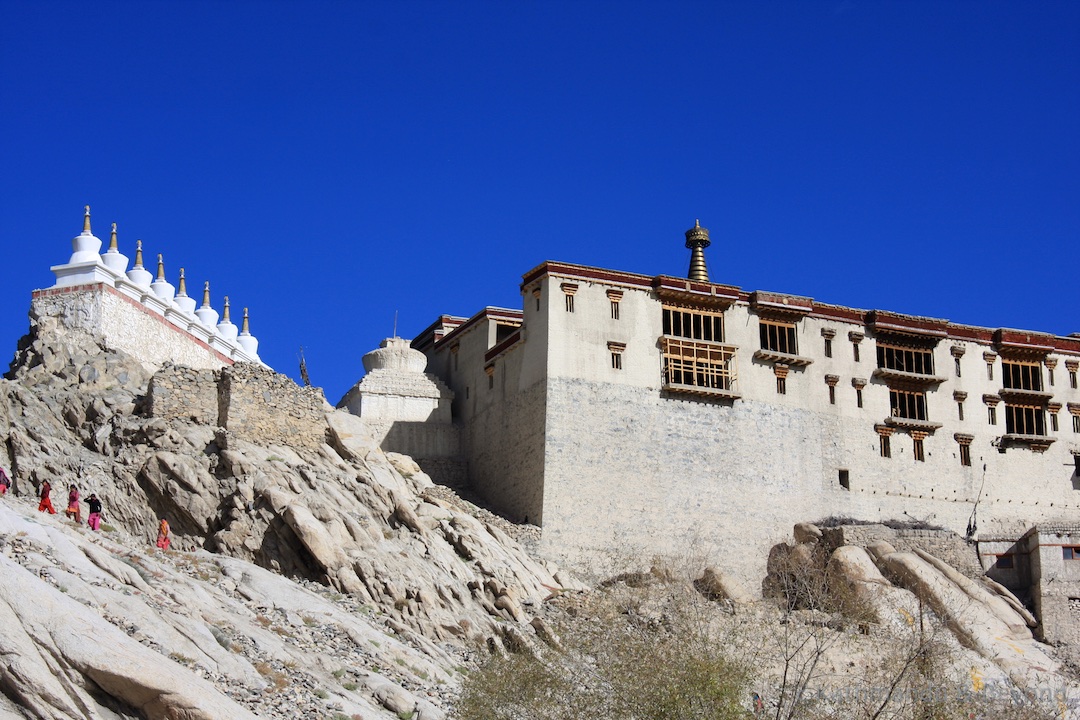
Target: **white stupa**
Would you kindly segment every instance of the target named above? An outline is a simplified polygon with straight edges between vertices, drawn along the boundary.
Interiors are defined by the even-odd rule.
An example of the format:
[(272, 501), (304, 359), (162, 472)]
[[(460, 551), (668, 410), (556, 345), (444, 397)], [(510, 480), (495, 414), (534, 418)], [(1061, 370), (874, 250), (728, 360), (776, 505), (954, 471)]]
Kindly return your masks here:
[(154, 294), (165, 303), (171, 303), (175, 294), (175, 287), (166, 280), (162, 253), (158, 254), (157, 265), (157, 277), (151, 285)]
[(194, 315), (197, 304), (194, 298), (187, 295), (186, 288), (185, 269), (181, 266), (177, 292), (173, 300), (174, 304), (184, 313), (188, 315)]
[(248, 308), (245, 307), (243, 311), (243, 317), (241, 330), (236, 340), (243, 350), (253, 357), (258, 358), (258, 341), (254, 336), (250, 334)]
[(224, 338), (230, 340), (236, 339), (238, 335), (238, 328), (230, 319), (230, 305), (228, 296), (225, 296), (222, 318), (216, 327), (219, 335)]
[(72, 239), (73, 252), (68, 261), (69, 265), (88, 263), (96, 263), (100, 261), (99, 253), (102, 241), (91, 232), (90, 211), (90, 205), (85, 206), (84, 225), (82, 232)]
[(110, 243), (107, 252), (100, 256), (102, 263), (111, 270), (119, 275), (125, 275), (128, 264), (128, 258), (119, 252), (117, 242), (117, 224), (112, 222)]
[(134, 264), (131, 270), (127, 271), (127, 276), (130, 282), (140, 287), (149, 289), (153, 278), (152, 274), (144, 268), (143, 263), (142, 244), (142, 240), (136, 240), (136, 246), (137, 246)]
[(210, 306), (210, 284), (208, 280), (204, 284), (204, 288), (202, 304), (194, 313), (201, 323), (209, 329), (216, 332), (216, 328), (219, 318), (219, 314)]

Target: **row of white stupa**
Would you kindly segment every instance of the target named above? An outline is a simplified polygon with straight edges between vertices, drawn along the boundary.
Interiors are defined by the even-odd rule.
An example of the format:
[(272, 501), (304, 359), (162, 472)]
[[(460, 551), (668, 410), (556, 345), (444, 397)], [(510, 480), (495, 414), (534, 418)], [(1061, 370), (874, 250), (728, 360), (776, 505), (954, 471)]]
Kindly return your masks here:
[(258, 340), (249, 331), (248, 309), (244, 307), (242, 325), (239, 329), (230, 319), (229, 298), (225, 296), (222, 316), (210, 306), (209, 280), (204, 285), (202, 305), (197, 308), (195, 299), (187, 295), (184, 268), (180, 269), (178, 289), (166, 281), (162, 254), (158, 256), (156, 279), (143, 265), (141, 239), (137, 244), (134, 266), (128, 271), (128, 258), (118, 251), (116, 225), (112, 225), (110, 245), (107, 252), (98, 254), (103, 242), (91, 233), (90, 208), (86, 206), (82, 233), (72, 239), (73, 252), (67, 263), (50, 267), (56, 277), (55, 288), (95, 283), (108, 283), (124, 294), (234, 360), (260, 362), (257, 352)]

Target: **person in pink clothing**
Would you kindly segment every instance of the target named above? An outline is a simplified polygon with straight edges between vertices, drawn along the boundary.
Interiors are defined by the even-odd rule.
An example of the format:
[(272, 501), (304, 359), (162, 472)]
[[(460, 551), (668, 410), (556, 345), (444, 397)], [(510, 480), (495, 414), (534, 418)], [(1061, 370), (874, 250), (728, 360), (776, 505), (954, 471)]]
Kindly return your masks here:
[(87, 500), (89, 512), (88, 517), (88, 525), (93, 531), (98, 531), (101, 523), (102, 505), (101, 501), (97, 498), (96, 494), (92, 493)]

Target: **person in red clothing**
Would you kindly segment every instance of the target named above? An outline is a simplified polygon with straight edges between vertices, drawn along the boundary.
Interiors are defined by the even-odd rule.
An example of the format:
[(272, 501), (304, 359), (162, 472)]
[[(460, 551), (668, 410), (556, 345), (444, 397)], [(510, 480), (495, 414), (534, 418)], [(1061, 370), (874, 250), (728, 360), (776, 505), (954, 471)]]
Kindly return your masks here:
[(3, 467), (0, 467), (0, 496), (5, 495), (9, 488), (11, 483), (9, 478), (6, 472)]
[(38, 509), (41, 512), (47, 512), (51, 514), (57, 514), (51, 502), (51, 484), (46, 480), (44, 480), (40, 488), (40, 501)]
[(170, 540), (169, 534), (170, 530), (169, 525), (166, 519), (162, 518), (159, 525), (159, 532), (156, 544), (156, 547), (165, 550), (169, 550)]

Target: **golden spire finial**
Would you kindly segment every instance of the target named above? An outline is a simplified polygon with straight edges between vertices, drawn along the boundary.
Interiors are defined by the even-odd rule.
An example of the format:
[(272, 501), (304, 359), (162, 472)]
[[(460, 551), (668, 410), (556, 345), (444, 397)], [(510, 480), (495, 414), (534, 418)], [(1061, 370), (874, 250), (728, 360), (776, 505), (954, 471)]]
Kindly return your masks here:
[(250, 334), (249, 327), (248, 309), (246, 306), (243, 310), (243, 316), (241, 334)]
[(230, 305), (228, 296), (224, 296), (224, 304), (222, 322), (230, 322)]
[(114, 222), (111, 227), (111, 238), (109, 247), (107, 252), (118, 252), (117, 237), (117, 224)]
[(202, 305), (201, 307), (210, 308), (210, 282), (205, 280), (204, 287)]
[(178, 289), (177, 296), (186, 296), (186, 289), (185, 270), (182, 266), (179, 272), (180, 272), (178, 284)]
[(686, 248), (693, 250), (688, 275), (689, 279), (697, 281), (709, 282), (703, 249), (710, 245), (709, 233), (707, 229), (700, 226), (700, 222), (696, 219), (695, 227), (685, 232)]
[(141, 239), (136, 241), (137, 248), (136, 253), (134, 265), (135, 268), (142, 268), (143, 266), (142, 243)]
[(85, 208), (84, 221), (83, 234), (91, 234), (90, 213), (90, 206), (86, 204)]
[(157, 259), (157, 280), (161, 282), (165, 282), (165, 273), (164, 269), (163, 256), (162, 254), (158, 254)]

